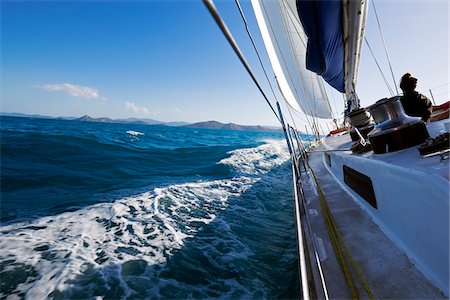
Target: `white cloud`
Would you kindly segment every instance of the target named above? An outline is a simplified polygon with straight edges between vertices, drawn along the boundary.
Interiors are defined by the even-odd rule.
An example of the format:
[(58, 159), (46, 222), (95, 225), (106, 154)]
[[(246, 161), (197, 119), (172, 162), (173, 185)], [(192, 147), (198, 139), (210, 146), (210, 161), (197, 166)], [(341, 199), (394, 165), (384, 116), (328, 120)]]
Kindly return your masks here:
[(136, 103), (127, 101), (126, 103), (125, 101), (125, 108), (126, 110), (131, 111), (135, 113), (148, 114), (150, 114), (150, 112), (148, 108), (147, 107), (143, 107), (136, 105)]
[(176, 107), (173, 109), (175, 112), (181, 113), (182, 111), (180, 108)]
[(40, 88), (50, 92), (59, 91), (65, 92), (72, 96), (86, 98), (101, 99), (105, 100), (107, 98), (100, 96), (100, 95), (98, 90), (94, 88), (90, 87), (77, 85), (68, 83), (58, 83), (54, 84), (50, 84), (36, 85), (34, 87)]

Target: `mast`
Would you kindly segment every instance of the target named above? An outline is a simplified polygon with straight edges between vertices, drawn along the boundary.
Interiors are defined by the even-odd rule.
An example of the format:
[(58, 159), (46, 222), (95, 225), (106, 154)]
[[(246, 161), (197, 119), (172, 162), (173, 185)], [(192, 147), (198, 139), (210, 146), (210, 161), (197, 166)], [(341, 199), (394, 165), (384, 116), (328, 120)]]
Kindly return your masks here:
[(355, 90), (363, 41), (364, 41), (365, 27), (367, 17), (368, 5), (368, 0), (361, 0), (357, 1), (347, 0), (343, 0), (343, 27), (345, 51), (344, 75), (345, 81), (345, 95), (348, 102), (350, 99), (351, 106), (350, 111), (360, 107), (359, 100)]

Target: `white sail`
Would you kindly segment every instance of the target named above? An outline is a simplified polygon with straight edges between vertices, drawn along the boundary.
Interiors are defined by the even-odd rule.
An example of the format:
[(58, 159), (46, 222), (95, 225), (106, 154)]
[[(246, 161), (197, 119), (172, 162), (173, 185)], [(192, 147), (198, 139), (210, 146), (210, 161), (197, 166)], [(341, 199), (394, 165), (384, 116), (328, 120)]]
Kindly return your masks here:
[(307, 115), (320, 118), (331, 118), (331, 108), (321, 78), (314, 73), (306, 69), (305, 63), (307, 39), (302, 27), (296, 11), (295, 0), (283, 0), (279, 1), (269, 0), (251, 0), (251, 1), (266, 49), (278, 82), (280, 89), (289, 105), (294, 109)]

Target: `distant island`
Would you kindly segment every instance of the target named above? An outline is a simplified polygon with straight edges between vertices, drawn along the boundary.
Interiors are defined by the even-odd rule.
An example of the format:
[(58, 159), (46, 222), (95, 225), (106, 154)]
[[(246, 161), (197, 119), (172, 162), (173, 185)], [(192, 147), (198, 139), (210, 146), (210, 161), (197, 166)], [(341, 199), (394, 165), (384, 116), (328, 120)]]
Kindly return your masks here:
[(232, 123), (228, 123), (226, 124), (215, 121), (208, 121), (204, 122), (200, 122), (187, 125), (183, 127), (194, 128), (219, 129), (226, 130), (248, 131), (269, 132), (276, 132), (281, 131), (281, 128), (275, 127), (270, 127), (255, 125), (257, 126), (240, 125)]
[(118, 123), (132, 124), (149, 125), (153, 125), (176, 126), (181, 126), (188, 125), (191, 123), (183, 122), (164, 122), (152, 119), (144, 118), (137, 118), (117, 119), (113, 119), (106, 117), (104, 117), (96, 118), (86, 115), (79, 118), (73, 119), (77, 121), (95, 122)]
[(261, 126), (241, 125), (230, 123), (225, 124), (217, 121), (210, 121), (194, 123), (180, 122), (164, 122), (152, 119), (144, 118), (113, 119), (106, 117), (102, 117), (96, 118), (85, 115), (81, 117), (55, 117), (40, 115), (30, 115), (19, 113), (0, 113), (0, 116), (20, 117), (37, 118), (48, 119), (71, 120), (85, 122), (93, 122), (114, 123), (129, 124), (152, 125), (170, 126), (179, 127), (195, 128), (228, 130), (245, 131), (270, 132), (277, 132), (281, 131), (281, 127), (269, 126)]

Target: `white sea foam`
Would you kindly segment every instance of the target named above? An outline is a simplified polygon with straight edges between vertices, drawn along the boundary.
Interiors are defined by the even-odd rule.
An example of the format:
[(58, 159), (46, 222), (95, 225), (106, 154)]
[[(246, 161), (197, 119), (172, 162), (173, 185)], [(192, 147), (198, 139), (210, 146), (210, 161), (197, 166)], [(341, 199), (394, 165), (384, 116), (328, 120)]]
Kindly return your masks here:
[(133, 136), (145, 135), (144, 133), (136, 131), (129, 130), (125, 133), (127, 133)]
[[(190, 183), (155, 189), (153, 193), (147, 193), (123, 199), (114, 203), (104, 203), (50, 217), (44, 217), (31, 223), (20, 223), (3, 227), (1, 231), (2, 237), (0, 241), (0, 257), (2, 261), (13, 259), (17, 262), (32, 266), (39, 274), (37, 281), (21, 284), (18, 291), (25, 292), (29, 298), (44, 298), (55, 288), (61, 291), (68, 288), (70, 280), (82, 274), (86, 266), (102, 267), (105, 271), (107, 266), (119, 265), (130, 260), (141, 259), (150, 265), (165, 262), (165, 257), (182, 246), (185, 238), (194, 235), (199, 229), (199, 223), (204, 225), (210, 223), (219, 211), (226, 208), (229, 197), (238, 196), (252, 185), (258, 179), (252, 178), (240, 177), (227, 180), (219, 180), (204, 182)], [(51, 260), (42, 259), (45, 256), (52, 256)]]
[[(15, 261), (7, 264), (5, 270), (13, 272), (15, 268), (26, 266), (34, 270), (27, 281), (19, 284), (14, 291), (9, 292), (13, 296), (23, 292), (27, 298), (36, 299), (47, 298), (53, 290), (64, 291), (74, 287), (77, 279), (94, 270), (100, 273), (108, 286), (107, 278), (113, 276), (125, 290), (125, 296), (132, 294), (121, 275), (122, 266), (126, 261), (141, 260), (147, 265), (163, 264), (176, 250), (181, 248), (186, 238), (194, 236), (200, 229), (214, 220), (219, 212), (227, 208), (230, 198), (239, 196), (253, 185), (260, 178), (246, 175), (228, 179), (196, 182), (174, 185), (119, 200), (113, 203), (100, 203), (76, 211), (45, 217), (26, 223), (18, 223), (1, 227), (0, 232), (0, 262)], [(289, 159), (282, 141), (271, 140), (260, 147), (230, 151), (230, 157), (219, 162), (231, 166), (241, 173), (254, 175), (268, 172)], [(240, 252), (232, 252), (222, 258), (222, 263), (241, 257), (250, 255), (249, 250), (242, 246)], [(219, 222), (226, 232), (229, 224)], [(250, 292), (245, 290), (242, 295), (250, 296)], [(234, 286), (237, 282), (226, 282)], [(159, 282), (162, 287), (165, 282)]]
[(219, 163), (229, 165), (241, 173), (246, 174), (254, 175), (267, 173), (275, 167), (280, 165), (290, 158), (287, 149), (286, 142), (283, 140), (265, 140), (266, 143), (255, 148), (246, 148), (230, 151), (231, 156), (220, 161)]

